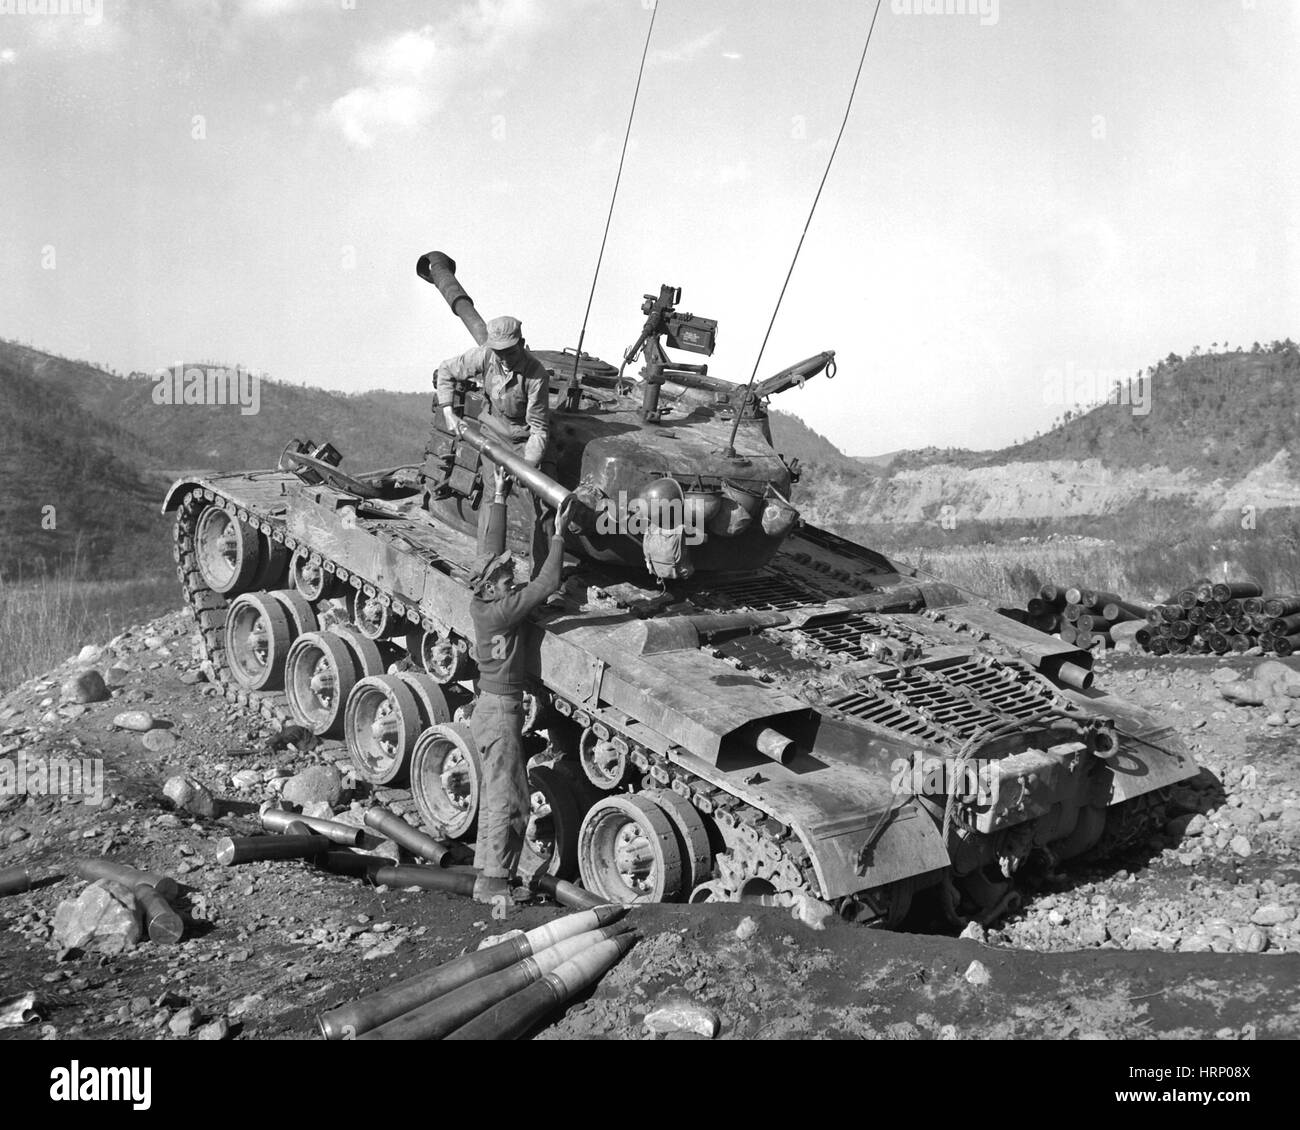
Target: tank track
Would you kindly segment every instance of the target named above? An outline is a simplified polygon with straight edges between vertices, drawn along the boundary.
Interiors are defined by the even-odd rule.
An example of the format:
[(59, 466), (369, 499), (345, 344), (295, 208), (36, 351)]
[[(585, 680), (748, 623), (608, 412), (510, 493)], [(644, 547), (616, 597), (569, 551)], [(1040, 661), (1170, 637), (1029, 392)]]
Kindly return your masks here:
[[(818, 897), (810, 855), (786, 825), (671, 762), (668, 758), (625, 737), (629, 747), (628, 760), (641, 774), (641, 782), (624, 791), (645, 795), (667, 788), (690, 802), (702, 816), (713, 821), (726, 849), (714, 855), (720, 896), (735, 900), (747, 882), (757, 879), (769, 883), (776, 897)], [(196, 528), (201, 513), (207, 506), (219, 506), (261, 534), (293, 551), (301, 547), (276, 522), (260, 519), (216, 491), (201, 486), (190, 491), (179, 503), (174, 530), (174, 557), (185, 600), (195, 622), (204, 660), (210, 664), (225, 699), (282, 726), (294, 721), (282, 691), (248, 691), (236, 682), (225, 653), (225, 621), (231, 600), (207, 587), (197, 563)], [(602, 713), (578, 709), (558, 695), (551, 695), (550, 708), (582, 725), (601, 720), (615, 733), (620, 728)], [(324, 561), (326, 571), (340, 576), (358, 590), (368, 586), (362, 578), (351, 576), (334, 562)]]
[[(629, 768), (618, 788), (603, 787), (599, 795), (632, 794), (652, 799), (655, 791), (670, 790), (691, 804), (717, 834), (711, 837), (714, 876), (709, 882), (717, 897), (732, 901), (751, 896), (787, 904), (799, 898), (820, 900), (819, 886), (809, 853), (787, 825), (675, 763), (670, 756), (637, 742), (629, 732), (637, 721), (613, 711), (574, 704), (555, 693), (538, 686), (532, 705), (536, 715), (558, 713), (582, 727), (603, 726), (617, 743), (622, 743)], [(209, 487), (195, 487), (180, 500), (175, 525), (174, 557), (185, 600), (193, 615), (202, 651), (226, 700), (282, 726), (294, 720), (283, 691), (248, 691), (236, 681), (225, 654), (225, 622), (231, 599), (208, 588), (197, 563), (196, 528), (200, 516), (208, 506), (219, 506), (252, 529), (290, 551), (318, 552), (288, 536), (282, 524), (256, 515)], [(1101, 841), (1085, 854), (1091, 861), (1121, 850), (1158, 826), (1165, 796), (1160, 794), (1115, 806)], [(836, 901), (841, 913), (852, 913), (854, 920), (894, 924), (890, 903), (904, 905), (912, 890), (907, 879), (872, 892), (859, 892)], [(393, 611), (417, 627), (438, 632), (450, 644), (467, 649), (470, 641), (393, 600)], [(384, 600), (387, 593), (320, 554), (322, 568), (357, 591)], [(585, 780), (582, 767), (567, 755), (560, 756), (573, 774)], [(761, 881), (762, 896), (752, 894), (755, 880)]]

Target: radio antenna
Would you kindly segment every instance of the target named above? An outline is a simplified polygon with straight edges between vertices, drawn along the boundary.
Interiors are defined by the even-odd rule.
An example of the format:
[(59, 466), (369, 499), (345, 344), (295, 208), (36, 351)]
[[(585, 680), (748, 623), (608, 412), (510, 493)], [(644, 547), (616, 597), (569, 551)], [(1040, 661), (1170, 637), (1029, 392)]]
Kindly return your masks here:
[(633, 122), (657, 12), (659, 0), (654, 0), (651, 6), (651, 14), (644, 44), (633, 98), (627, 122), (615, 180), (589, 295), (587, 302), (574, 360), (572, 379), (576, 381), (590, 312), (611, 224)]
[(877, 0), (838, 133), (821, 179), (763, 339), (745, 390), (746, 394), (737, 406), (729, 440), (723, 454), (734, 458), (737, 432), (748, 401), (763, 354), (818, 203), (847, 125), (865, 60), (881, 5), (881, 0)]

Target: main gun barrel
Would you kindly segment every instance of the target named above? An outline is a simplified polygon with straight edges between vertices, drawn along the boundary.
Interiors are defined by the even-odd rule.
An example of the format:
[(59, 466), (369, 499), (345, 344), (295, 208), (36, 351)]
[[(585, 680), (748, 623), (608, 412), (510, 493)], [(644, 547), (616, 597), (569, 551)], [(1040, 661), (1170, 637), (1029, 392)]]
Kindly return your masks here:
[(421, 256), (417, 263), (417, 275), (436, 287), (453, 313), (463, 322), (478, 345), (483, 345), (487, 339), (486, 325), (470, 297), (455, 276), (456, 264), (448, 255), (439, 251), (432, 251)]

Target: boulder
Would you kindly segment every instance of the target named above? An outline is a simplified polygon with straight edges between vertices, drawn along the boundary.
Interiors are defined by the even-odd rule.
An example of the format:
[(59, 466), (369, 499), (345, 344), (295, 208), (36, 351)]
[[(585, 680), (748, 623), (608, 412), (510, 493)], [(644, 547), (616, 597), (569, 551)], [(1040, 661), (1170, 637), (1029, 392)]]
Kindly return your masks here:
[(152, 715), (145, 711), (133, 710), (120, 713), (113, 718), (113, 725), (119, 728), (139, 732), (146, 732), (153, 728), (154, 722)]
[(66, 703), (81, 704), (100, 702), (109, 698), (109, 691), (101, 674), (96, 669), (89, 669), (76, 674), (64, 682), (61, 689), (61, 700)]
[(63, 901), (56, 911), (53, 928), (53, 939), (60, 950), (77, 949), (112, 954), (121, 953), (135, 945), (142, 938), (142, 913), (133, 893), (122, 885), (106, 880), (99, 880), (88, 885), (77, 898)]
[(217, 814), (217, 802), (209, 790), (202, 784), (190, 777), (178, 774), (168, 779), (164, 785), (163, 793), (179, 811), (184, 811), (201, 818), (214, 818)]
[(285, 801), (303, 808), (323, 801), (332, 806), (338, 804), (342, 794), (342, 780), (337, 770), (331, 766), (312, 766), (290, 778), (286, 783), (281, 794)]

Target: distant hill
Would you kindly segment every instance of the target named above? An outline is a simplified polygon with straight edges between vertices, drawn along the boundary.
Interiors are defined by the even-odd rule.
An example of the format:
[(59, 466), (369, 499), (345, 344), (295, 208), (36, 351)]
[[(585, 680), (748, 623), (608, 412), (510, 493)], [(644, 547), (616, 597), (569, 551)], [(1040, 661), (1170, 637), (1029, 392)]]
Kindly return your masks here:
[(965, 467), (995, 467), (1012, 463), (1069, 460), (1097, 460), (1108, 469), (1162, 467), (1172, 471), (1189, 469), (1206, 478), (1239, 478), (1284, 448), (1296, 451), (1300, 419), (1300, 350), (1289, 339), (1249, 351), (1181, 357), (1173, 353), (1142, 373), (1142, 384), (1110, 391), (1110, 401), (1087, 408), (1069, 409), (1055, 426), (1025, 442), (992, 451), (928, 448), (896, 453), (890, 470), (897, 472), (941, 464)]
[(873, 456), (858, 456), (852, 457), (856, 462), (868, 468), (880, 471), (886, 471), (902, 452), (901, 450)]
[[(1167, 358), (1144, 373), (1150, 411), (1137, 412), (1125, 401), (1070, 411), (1046, 434), (994, 452), (934, 448), (853, 459), (793, 414), (773, 409), (770, 422), (776, 449), (806, 469), (792, 499), (812, 522), (846, 529), (865, 523), (916, 526), (946, 514), (965, 525), (1023, 520), (1070, 523), (1087, 516), (1112, 515), (1155, 504), (1223, 517), (1243, 507), (1282, 508), (1300, 505), (1300, 351), (1289, 341), (1246, 352)], [(0, 340), (0, 579), (78, 562), (83, 574), (127, 574), (169, 559), (164, 521), (156, 512), (167, 480), (188, 469), (273, 467), (289, 438), (329, 439), (343, 454), (350, 470), (395, 466), (421, 461), (429, 427), (430, 394), (377, 391), (343, 394), (260, 378), (258, 412), (246, 415), (236, 403), (181, 408), (157, 401), (157, 383), (150, 374), (116, 375), (94, 366)]]
[(777, 409), (771, 409), (769, 418), (774, 446), (787, 459), (798, 458), (803, 465), (818, 465), (848, 469), (855, 468), (856, 461), (842, 452), (834, 443), (810, 427), (799, 416)]

